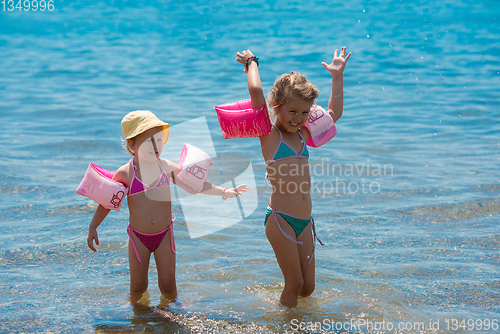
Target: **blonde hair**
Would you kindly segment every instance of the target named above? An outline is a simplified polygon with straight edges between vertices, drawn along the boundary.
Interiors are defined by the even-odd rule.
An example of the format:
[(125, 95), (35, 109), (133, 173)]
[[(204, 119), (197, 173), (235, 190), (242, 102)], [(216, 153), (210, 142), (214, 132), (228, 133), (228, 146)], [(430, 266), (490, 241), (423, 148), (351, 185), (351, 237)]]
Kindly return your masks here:
[(122, 141), (121, 145), (124, 150), (130, 155), (133, 156), (135, 155), (134, 150), (133, 152), (129, 146), (129, 142), (133, 145), (135, 145), (136, 137), (132, 138), (127, 140), (122, 137), (121, 140)]
[(276, 118), (276, 114), (273, 107), (273, 102), (278, 107), (284, 104), (293, 96), (302, 98), (306, 100), (314, 102), (319, 94), (319, 90), (303, 75), (297, 72), (290, 72), (292, 74), (286, 73), (277, 78), (273, 86), (270, 90), (267, 101), (270, 108), (270, 115), (274, 122)]

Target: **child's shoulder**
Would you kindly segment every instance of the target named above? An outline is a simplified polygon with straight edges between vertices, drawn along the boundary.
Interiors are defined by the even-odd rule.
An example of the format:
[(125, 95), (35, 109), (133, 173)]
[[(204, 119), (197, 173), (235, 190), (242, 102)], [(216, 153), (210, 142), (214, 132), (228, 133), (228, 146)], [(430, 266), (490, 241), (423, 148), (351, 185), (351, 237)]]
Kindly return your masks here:
[(268, 135), (260, 136), (259, 138), (260, 140), (262, 145), (265, 145), (273, 143), (275, 141), (279, 141), (279, 137), (280, 138), (278, 129), (274, 126), (272, 126), (272, 128)]
[(259, 137), (261, 146), (262, 153), (264, 157), (265, 161), (271, 159), (273, 154), (275, 151), (278, 144), (280, 140), (280, 135), (278, 129), (274, 126), (273, 126), (269, 134), (262, 136)]
[(311, 137), (311, 136), (308, 130), (304, 127), (302, 127), (299, 131), (304, 141), (305, 142), (307, 143)]
[(127, 163), (121, 166), (117, 169), (115, 173), (127, 173), (131, 170), (132, 166), (130, 162), (127, 162)]
[(132, 167), (131, 165), (128, 161), (127, 163), (123, 165), (116, 170), (114, 175), (113, 178), (114, 180), (126, 185), (127, 186), (129, 185), (131, 177), (132, 177)]
[(163, 159), (159, 159), (160, 162), (162, 167), (168, 175), (171, 172), (176, 172), (174, 171), (180, 170), (179, 166), (175, 163), (171, 161)]

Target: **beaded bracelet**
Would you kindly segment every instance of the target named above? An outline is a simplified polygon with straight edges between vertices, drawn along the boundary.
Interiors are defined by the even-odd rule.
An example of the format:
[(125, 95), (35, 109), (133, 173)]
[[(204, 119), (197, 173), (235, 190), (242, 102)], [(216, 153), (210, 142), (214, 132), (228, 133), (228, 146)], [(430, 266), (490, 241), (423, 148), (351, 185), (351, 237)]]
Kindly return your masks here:
[(227, 198), (225, 195), (225, 191), (229, 188), (225, 187), (227, 188), (224, 188), (222, 198), (224, 200), (228, 199)]
[(260, 59), (255, 56), (251, 56), (253, 57), (249, 57), (246, 61), (245, 66), (245, 68), (248, 72), (248, 68), (251, 61), (255, 61), (257, 64), (257, 66), (259, 66), (259, 62), (257, 61)]

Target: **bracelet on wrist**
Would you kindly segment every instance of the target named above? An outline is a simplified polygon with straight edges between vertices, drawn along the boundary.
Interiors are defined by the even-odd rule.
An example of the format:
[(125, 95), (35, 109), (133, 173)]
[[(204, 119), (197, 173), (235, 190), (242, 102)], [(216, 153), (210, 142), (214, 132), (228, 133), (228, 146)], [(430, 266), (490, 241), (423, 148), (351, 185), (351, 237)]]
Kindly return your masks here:
[(246, 61), (245, 64), (245, 68), (248, 72), (249, 65), (251, 61), (255, 61), (257, 65), (258, 66), (259, 66), (259, 62), (257, 61), (260, 59), (255, 56), (251, 56), (253, 57), (249, 57)]
[(223, 190), (223, 192), (222, 199), (225, 200), (228, 198), (225, 196), (225, 192), (228, 188), (226, 186)]

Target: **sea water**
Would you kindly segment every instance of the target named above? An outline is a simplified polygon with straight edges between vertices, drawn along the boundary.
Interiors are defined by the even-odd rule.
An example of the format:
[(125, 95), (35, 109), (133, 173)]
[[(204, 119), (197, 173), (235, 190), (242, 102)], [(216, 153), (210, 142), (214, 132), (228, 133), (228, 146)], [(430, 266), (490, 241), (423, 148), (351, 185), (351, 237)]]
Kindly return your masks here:
[[(500, 3), (496, 1), (300, 1), (56, 1), (38, 5), (7, 1), (0, 3), (0, 225), (3, 232), (0, 236), (0, 332), (11, 333), (317, 333), (321, 332), (350, 333), (497, 333), (500, 316), (500, 231), (498, 224), (500, 209), (500, 120)], [(243, 171), (238, 160), (251, 162), (255, 185), (238, 203), (257, 198), (255, 209), (234, 225), (193, 239), (180, 201), (174, 200), (178, 298), (173, 304), (161, 300), (153, 258), (151, 262), (149, 291), (137, 306), (128, 305), (127, 206), (109, 215), (99, 229), (100, 245), (96, 254), (86, 246), (87, 228), (97, 205), (74, 193), (90, 161), (113, 171), (130, 159), (121, 147), (120, 120), (125, 114), (136, 109), (149, 109), (173, 127), (204, 116), (216, 155), (237, 158), (221, 175), (215, 162), (209, 181), (227, 180)], [(328, 145), (310, 151), (313, 209), (319, 238), (327, 245), (316, 250), (316, 290), (311, 297), (300, 299), (296, 309), (283, 308), (278, 301), (284, 281), (264, 232), (263, 219), (271, 189), (264, 184), (265, 166), (257, 139), (223, 140), (213, 106), (247, 98), (246, 76), (235, 59), (237, 51), (251, 49), (260, 59), (260, 73), (266, 93), (278, 75), (295, 70), (306, 75), (320, 90), (318, 104), (327, 107), (332, 79), (320, 62), (330, 62), (336, 49), (344, 46), (352, 53), (344, 74), (344, 114), (337, 124), (338, 134)], [(191, 213), (200, 221), (231, 219), (220, 209), (203, 206)], [(207, 141), (193, 130), (190, 139), (193, 143)]]

